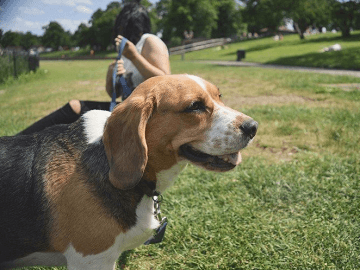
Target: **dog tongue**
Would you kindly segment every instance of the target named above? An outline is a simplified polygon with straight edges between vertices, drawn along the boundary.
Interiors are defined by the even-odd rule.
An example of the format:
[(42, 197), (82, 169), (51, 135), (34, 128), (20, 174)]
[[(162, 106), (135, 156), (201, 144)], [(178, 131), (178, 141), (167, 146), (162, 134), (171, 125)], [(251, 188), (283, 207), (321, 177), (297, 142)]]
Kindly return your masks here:
[(221, 158), (227, 162), (228, 162), (236, 166), (237, 165), (241, 163), (242, 159), (241, 153), (239, 152), (237, 153), (225, 155), (220, 156), (220, 158)]

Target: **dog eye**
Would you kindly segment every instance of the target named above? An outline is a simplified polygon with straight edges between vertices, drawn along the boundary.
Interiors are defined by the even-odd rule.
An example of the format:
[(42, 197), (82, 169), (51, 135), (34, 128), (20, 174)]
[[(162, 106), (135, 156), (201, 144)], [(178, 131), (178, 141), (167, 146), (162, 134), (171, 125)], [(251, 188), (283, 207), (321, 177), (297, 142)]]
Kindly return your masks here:
[(190, 106), (185, 109), (185, 112), (198, 112), (205, 111), (206, 109), (206, 108), (205, 104), (201, 101), (195, 101), (197, 102), (193, 102)]

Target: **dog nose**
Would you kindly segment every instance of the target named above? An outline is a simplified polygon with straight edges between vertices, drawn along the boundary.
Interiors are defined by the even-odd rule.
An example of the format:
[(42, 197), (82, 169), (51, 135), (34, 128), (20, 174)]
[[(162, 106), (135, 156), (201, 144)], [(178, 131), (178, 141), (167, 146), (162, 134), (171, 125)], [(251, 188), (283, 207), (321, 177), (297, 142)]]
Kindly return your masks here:
[(242, 124), (240, 127), (240, 128), (244, 134), (248, 136), (252, 139), (256, 134), (258, 127), (258, 123), (252, 119), (244, 122)]

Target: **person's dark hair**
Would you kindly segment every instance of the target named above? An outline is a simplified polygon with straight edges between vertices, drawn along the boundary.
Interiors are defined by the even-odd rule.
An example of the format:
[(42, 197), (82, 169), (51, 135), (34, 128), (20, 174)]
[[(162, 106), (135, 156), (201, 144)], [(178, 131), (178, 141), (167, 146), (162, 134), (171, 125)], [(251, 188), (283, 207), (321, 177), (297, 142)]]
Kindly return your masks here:
[(117, 35), (121, 35), (125, 37), (133, 43), (136, 44), (139, 40), (143, 34), (151, 32), (151, 23), (146, 8), (139, 4), (134, 2), (125, 4), (120, 12), (117, 17), (115, 23), (114, 30), (115, 38)]

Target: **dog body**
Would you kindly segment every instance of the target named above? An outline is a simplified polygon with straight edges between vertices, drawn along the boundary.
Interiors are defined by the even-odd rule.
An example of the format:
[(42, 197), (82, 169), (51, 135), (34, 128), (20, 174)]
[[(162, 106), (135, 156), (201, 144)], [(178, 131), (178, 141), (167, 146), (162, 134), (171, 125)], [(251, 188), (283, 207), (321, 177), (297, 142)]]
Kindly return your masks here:
[(73, 124), (55, 126), (33, 135), (0, 138), (0, 268), (30, 265), (67, 265), (69, 269), (113, 269), (120, 252), (142, 245), (159, 225), (159, 221), (155, 218), (153, 196), (154, 192), (163, 193), (173, 182), (179, 172), (190, 162), (206, 169), (220, 172), (230, 170), (241, 162), (240, 150), (247, 146), (256, 133), (257, 123), (247, 116), (224, 106), (220, 99), (219, 89), (199, 77), (188, 75), (171, 75), (151, 78), (136, 88), (132, 95), (111, 113), (103, 111), (90, 111)]

